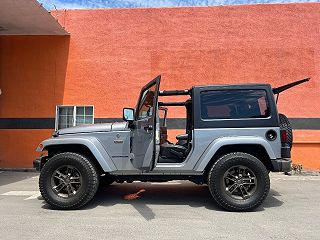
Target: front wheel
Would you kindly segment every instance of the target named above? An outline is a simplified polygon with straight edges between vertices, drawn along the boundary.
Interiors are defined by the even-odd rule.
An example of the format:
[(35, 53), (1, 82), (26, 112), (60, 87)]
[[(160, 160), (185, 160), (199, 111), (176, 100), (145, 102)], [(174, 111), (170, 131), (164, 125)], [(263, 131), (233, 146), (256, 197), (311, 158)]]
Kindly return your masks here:
[(211, 194), (217, 203), (223, 208), (230, 211), (249, 211), (254, 209), (260, 205), (265, 199), (269, 192), (270, 186), (270, 181), (267, 169), (265, 167), (259, 159), (249, 154), (239, 152), (235, 152), (223, 156), (217, 160), (211, 168), (208, 175), (208, 184)]
[(39, 181), (39, 188), (42, 196), (50, 206), (56, 209), (76, 209), (81, 207), (88, 203), (94, 196), (98, 188), (99, 182), (99, 178), (95, 166), (84, 156), (76, 153), (67, 152), (61, 153), (54, 156), (46, 163), (41, 171)]

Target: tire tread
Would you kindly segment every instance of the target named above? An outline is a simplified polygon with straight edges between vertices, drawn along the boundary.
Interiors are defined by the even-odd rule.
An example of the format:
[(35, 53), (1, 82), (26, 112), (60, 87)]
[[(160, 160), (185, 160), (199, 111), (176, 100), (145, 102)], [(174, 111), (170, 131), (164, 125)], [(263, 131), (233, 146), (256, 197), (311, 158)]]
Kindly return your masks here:
[[(94, 165), (84, 156), (80, 154), (72, 152), (64, 152), (55, 155), (46, 162), (41, 172), (39, 180), (39, 189), (42, 196), (46, 202), (54, 208), (56, 209), (67, 210), (77, 209), (82, 207), (85, 205), (93, 198), (97, 191), (99, 184), (99, 177), (96, 169)], [(88, 192), (81, 197), (78, 201), (70, 205), (64, 205), (60, 203), (54, 202), (49, 196), (45, 188), (46, 186), (42, 183), (46, 180), (43, 178), (47, 177), (45, 171), (47, 171), (46, 166), (59, 157), (72, 158), (78, 158), (80, 163), (86, 168), (86, 172), (90, 173), (92, 178), (92, 182), (88, 187)]]
[(265, 170), (264, 179), (266, 183), (266, 187), (263, 194), (258, 201), (251, 205), (246, 207), (241, 207), (232, 205), (225, 201), (214, 186), (214, 184), (210, 184), (211, 180), (213, 176), (218, 169), (217, 166), (225, 159), (234, 156), (238, 156), (245, 157), (249, 156), (255, 158), (255, 157), (249, 154), (241, 152), (234, 152), (222, 156), (215, 162), (214, 163), (209, 171), (208, 176), (208, 182), (209, 190), (216, 203), (221, 207), (229, 211), (248, 211), (252, 210), (262, 204), (262, 203), (268, 195), (270, 186), (270, 181), (267, 170), (264, 166), (262, 162), (257, 159), (257, 163), (259, 164), (260, 162), (262, 169), (264, 169)]

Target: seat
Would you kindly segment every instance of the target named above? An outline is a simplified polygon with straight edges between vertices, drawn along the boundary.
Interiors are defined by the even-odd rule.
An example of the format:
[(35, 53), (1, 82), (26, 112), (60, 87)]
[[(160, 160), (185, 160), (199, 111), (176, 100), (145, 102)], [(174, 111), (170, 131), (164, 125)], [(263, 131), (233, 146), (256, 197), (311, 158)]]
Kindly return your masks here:
[(181, 135), (177, 135), (176, 138), (178, 140), (177, 145), (183, 146), (187, 148), (188, 146), (188, 136), (189, 138), (188, 134), (179, 134)]
[(177, 162), (180, 162), (186, 157), (187, 149), (186, 147), (179, 145), (171, 144), (167, 142), (163, 144), (162, 144), (160, 148), (160, 156), (164, 158), (173, 159), (177, 159)]
[(176, 138), (178, 141), (181, 140), (187, 140), (188, 138), (188, 134), (179, 134), (181, 135), (177, 135)]

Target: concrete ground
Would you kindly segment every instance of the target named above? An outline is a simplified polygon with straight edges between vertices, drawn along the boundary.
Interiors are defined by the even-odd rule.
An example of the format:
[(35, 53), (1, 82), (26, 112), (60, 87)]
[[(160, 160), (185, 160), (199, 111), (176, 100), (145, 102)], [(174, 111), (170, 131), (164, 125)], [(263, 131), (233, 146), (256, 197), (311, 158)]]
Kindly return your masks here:
[[(47, 204), (39, 197), (38, 188), (38, 173), (10, 172), (0, 172), (0, 239), (126, 239), (266, 239), (320, 239), (320, 176), (286, 176), (282, 174), (271, 174), (271, 190), (264, 204), (254, 212), (242, 213), (236, 213), (223, 211), (213, 202), (206, 186), (198, 186), (192, 183), (180, 181), (159, 184), (145, 183), (121, 184), (115, 184), (100, 190), (95, 198), (85, 209), (73, 211), (63, 211), (51, 210)], [(137, 192), (142, 189), (146, 189), (137, 200), (124, 200), (125, 195)]]

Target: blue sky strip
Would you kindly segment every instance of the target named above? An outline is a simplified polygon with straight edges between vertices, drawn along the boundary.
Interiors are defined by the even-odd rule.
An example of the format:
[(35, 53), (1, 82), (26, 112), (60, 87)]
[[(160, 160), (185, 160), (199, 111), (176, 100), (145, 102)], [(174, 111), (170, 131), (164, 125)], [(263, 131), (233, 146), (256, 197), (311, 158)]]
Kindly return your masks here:
[(76, 9), (99, 8), (133, 8), (156, 7), (166, 7), (189, 6), (210, 6), (223, 5), (246, 4), (271, 3), (283, 3), (306, 2), (319, 2), (320, 0), (37, 0), (47, 9)]

